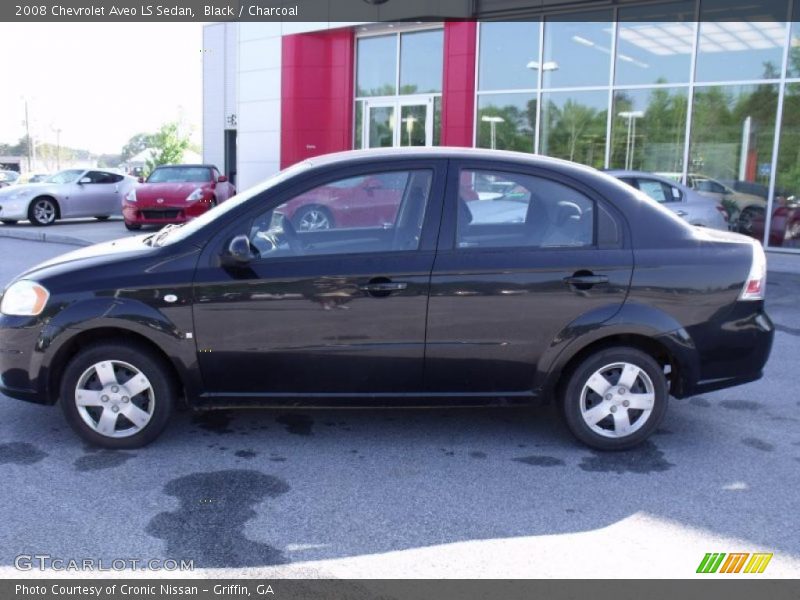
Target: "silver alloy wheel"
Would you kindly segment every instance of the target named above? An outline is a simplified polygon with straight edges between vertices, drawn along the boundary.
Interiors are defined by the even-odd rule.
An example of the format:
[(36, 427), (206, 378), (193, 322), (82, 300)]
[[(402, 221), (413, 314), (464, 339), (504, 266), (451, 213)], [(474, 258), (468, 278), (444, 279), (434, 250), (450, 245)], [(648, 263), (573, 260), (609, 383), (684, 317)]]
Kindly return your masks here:
[(33, 211), (35, 219), (42, 224), (48, 224), (54, 221), (56, 212), (55, 207), (51, 201), (47, 200), (39, 200), (34, 205), (34, 209)]
[(586, 381), (581, 392), (580, 403), (581, 415), (586, 425), (595, 433), (607, 438), (620, 438), (628, 436), (639, 430), (649, 419), (654, 407), (655, 399), (654, 385), (646, 371), (631, 363), (625, 362), (617, 362), (605, 366), (599, 369)]
[(324, 211), (314, 208), (304, 209), (299, 220), (299, 226), (297, 229), (301, 231), (309, 231), (326, 230), (331, 228), (330, 219)]
[(151, 420), (155, 406), (155, 397), (153, 388), (148, 378), (134, 366), (123, 361), (109, 360), (96, 363), (84, 371), (77, 383), (74, 398), (80, 417), (92, 430), (106, 437), (117, 438), (129, 437), (141, 431)]

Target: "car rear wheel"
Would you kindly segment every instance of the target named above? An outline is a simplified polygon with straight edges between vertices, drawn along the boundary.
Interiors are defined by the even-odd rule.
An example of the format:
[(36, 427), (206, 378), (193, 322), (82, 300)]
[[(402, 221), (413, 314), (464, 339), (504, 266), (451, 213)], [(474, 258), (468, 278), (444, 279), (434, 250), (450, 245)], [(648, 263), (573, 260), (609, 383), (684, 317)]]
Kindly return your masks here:
[(562, 404), (565, 420), (570, 430), (579, 440), (591, 447), (600, 450), (621, 450), (633, 447), (645, 440), (657, 427), (663, 418), (668, 404), (668, 385), (662, 368), (651, 356), (637, 349), (626, 347), (615, 347), (601, 350), (585, 358), (572, 372), (563, 391)]
[(125, 222), (125, 226), (127, 230), (132, 231), (136, 231), (141, 229), (141, 224), (137, 223), (130, 223), (126, 221)]
[(304, 232), (311, 231), (327, 230), (333, 228), (333, 217), (327, 209), (319, 206), (307, 206), (299, 209), (295, 215), (293, 221), (296, 231), (300, 231)]
[(17, 224), (17, 220), (3, 219), (2, 218), (1, 222), (6, 225), (15, 225)]
[(86, 348), (77, 354), (66, 367), (61, 381), (60, 403), (68, 423), (83, 439), (92, 444), (111, 449), (128, 449), (141, 447), (153, 441), (165, 429), (175, 404), (176, 386), (162, 359), (143, 346), (135, 344), (101, 343)]
[(37, 198), (30, 205), (28, 213), (29, 221), (33, 224), (39, 226), (45, 226), (50, 225), (55, 222), (57, 214), (57, 207), (54, 201), (49, 198)]

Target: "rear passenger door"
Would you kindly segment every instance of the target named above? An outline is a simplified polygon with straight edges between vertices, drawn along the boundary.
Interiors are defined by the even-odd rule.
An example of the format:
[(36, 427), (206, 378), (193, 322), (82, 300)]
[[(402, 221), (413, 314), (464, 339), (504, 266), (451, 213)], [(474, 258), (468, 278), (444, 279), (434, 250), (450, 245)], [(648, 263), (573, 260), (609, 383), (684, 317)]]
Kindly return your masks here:
[(623, 219), (590, 190), (546, 171), (494, 163), (451, 162), (445, 211), (431, 282), (427, 334), (425, 379), (428, 392), (528, 394), (533, 389), (537, 366), (564, 330), (585, 314), (587, 323), (601, 322), (613, 316), (624, 302), (632, 273), (632, 250), (626, 245)]

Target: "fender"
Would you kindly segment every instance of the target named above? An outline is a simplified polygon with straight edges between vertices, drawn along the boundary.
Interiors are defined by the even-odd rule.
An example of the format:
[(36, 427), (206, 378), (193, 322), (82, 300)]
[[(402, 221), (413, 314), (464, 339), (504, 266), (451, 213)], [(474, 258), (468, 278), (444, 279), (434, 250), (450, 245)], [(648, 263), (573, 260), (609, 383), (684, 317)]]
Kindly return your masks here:
[(590, 345), (615, 336), (628, 335), (640, 336), (652, 339), (663, 346), (677, 364), (681, 380), (673, 382), (672, 395), (679, 397), (699, 378), (699, 356), (694, 343), (687, 331), (670, 315), (656, 308), (632, 302), (626, 302), (619, 311), (608, 319), (600, 321), (598, 311), (587, 313), (571, 323), (556, 337), (540, 359), (535, 376), (534, 393), (546, 399), (554, 392), (562, 371), (577, 354)]
[[(92, 330), (107, 328), (129, 331), (140, 335), (159, 348), (169, 359), (185, 388), (187, 398), (195, 397), (202, 387), (197, 366), (196, 347), (191, 335), (186, 334), (191, 331), (192, 316), (190, 304), (169, 309), (178, 312), (172, 320), (163, 311), (139, 299), (118, 296), (106, 298), (91, 298), (70, 303), (56, 314), (43, 328), (36, 342), (36, 349), (32, 358), (31, 373), (39, 373), (39, 380), (36, 385), (40, 393), (54, 403), (57, 396), (57, 390), (49, 389), (50, 371), (54, 364), (58, 363), (77, 336)], [(179, 326), (178, 322), (186, 324), (184, 329)]]

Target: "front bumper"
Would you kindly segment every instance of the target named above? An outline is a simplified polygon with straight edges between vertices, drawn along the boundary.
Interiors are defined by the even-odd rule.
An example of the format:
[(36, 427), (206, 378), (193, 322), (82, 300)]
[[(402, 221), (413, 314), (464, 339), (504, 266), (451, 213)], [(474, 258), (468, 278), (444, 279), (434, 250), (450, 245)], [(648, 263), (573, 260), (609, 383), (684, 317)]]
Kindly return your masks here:
[(22, 220), (27, 219), (27, 212), (29, 203), (29, 199), (21, 200), (10, 200), (3, 198), (0, 201), (0, 219), (15, 220)]
[(35, 318), (0, 315), (0, 393), (13, 398), (41, 404), (53, 404), (53, 399), (49, 398), (44, 380), (45, 376), (41, 365), (43, 354), (37, 350), (42, 324)]
[(201, 215), (208, 211), (211, 206), (210, 200), (200, 200), (192, 203), (181, 202), (177, 203), (152, 204), (133, 203), (125, 202), (122, 212), (125, 222), (132, 224), (162, 224), (181, 223)]

